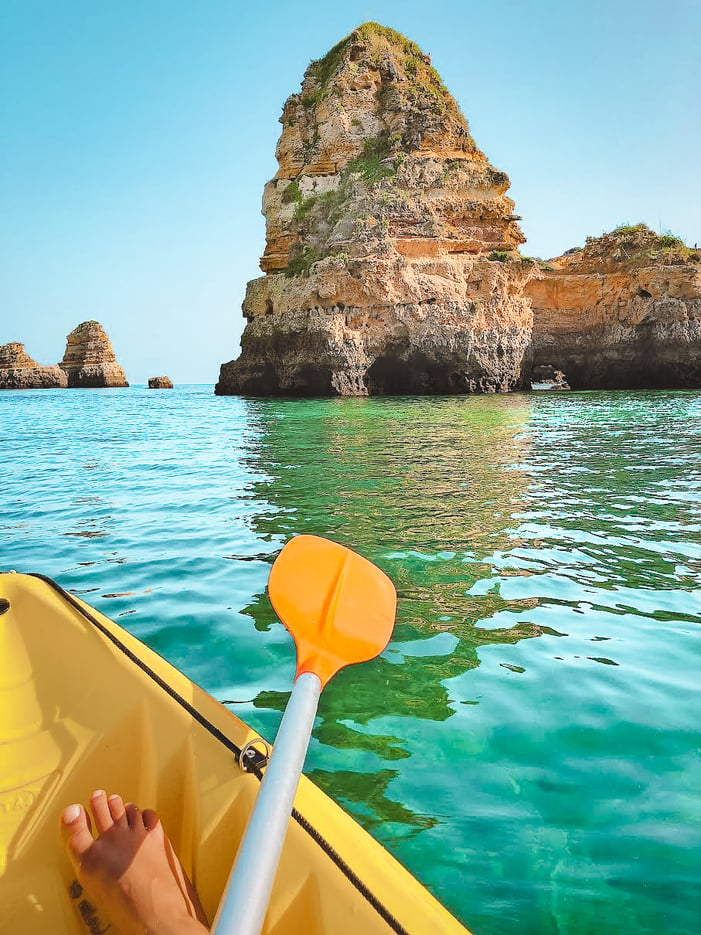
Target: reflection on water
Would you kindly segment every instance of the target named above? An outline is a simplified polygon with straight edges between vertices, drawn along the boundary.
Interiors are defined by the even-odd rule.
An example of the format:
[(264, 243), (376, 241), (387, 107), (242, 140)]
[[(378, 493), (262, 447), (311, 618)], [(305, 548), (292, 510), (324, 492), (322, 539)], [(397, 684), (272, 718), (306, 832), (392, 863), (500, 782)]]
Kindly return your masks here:
[(264, 590), (271, 563), (291, 534), (302, 532), (325, 534), (366, 554), (395, 580), (400, 600), (394, 640), (378, 660), (340, 673), (324, 691), (306, 769), (479, 935), (693, 933), (701, 930), (698, 855), (701, 849), (701, 695), (698, 686), (701, 592), (701, 395), (694, 393), (575, 393), (483, 398), (253, 401), (212, 395), (210, 386), (158, 394), (142, 389), (0, 394), (0, 432), (12, 441), (0, 460), (0, 567), (49, 573), (122, 623), (272, 739), (289, 693), (294, 667), (293, 643), (273, 615)]
[[(276, 543), (299, 531), (332, 536), (369, 556), (395, 580), (400, 598), (395, 639), (381, 659), (339, 675), (323, 695), (310, 758), (310, 775), (413, 867), (479, 932), (698, 931), (701, 904), (695, 892), (680, 900), (701, 834), (680, 829), (694, 820), (688, 792), (691, 773), (701, 781), (697, 757), (699, 701), (689, 666), (699, 615), (701, 448), (700, 404), (694, 395), (641, 394), (635, 397), (589, 395), (456, 400), (362, 400), (247, 404), (262, 429), (245, 456), (260, 477), (254, 494), (267, 508), (252, 520), (259, 536)], [(247, 608), (259, 630), (275, 625), (266, 601), (258, 596)], [(255, 707), (282, 712), (289, 693), (261, 689)], [(526, 649), (524, 639), (546, 637), (542, 647)], [(679, 782), (678, 757), (690, 772)], [(661, 624), (673, 625), (666, 637), (656, 629)], [(593, 643), (606, 643), (607, 653), (595, 652)]]
[[(384, 794), (395, 774), (383, 769), (383, 761), (409, 757), (410, 752), (398, 737), (385, 734), (374, 726), (378, 716), (443, 721), (454, 713), (444, 681), (479, 665), (478, 646), (511, 643), (541, 634), (541, 628), (521, 618), (538, 601), (504, 600), (496, 591), (475, 599), (468, 588), (484, 575), (484, 557), (509, 545), (508, 528), (528, 479), (512, 466), (521, 456), (525, 443), (519, 438), (529, 414), (528, 396), (476, 399), (458, 406), (448, 399), (373, 400), (249, 401), (250, 418), (260, 426), (260, 433), (245, 455), (262, 479), (254, 487), (256, 497), (270, 507), (253, 521), (256, 534), (275, 542), (303, 532), (329, 536), (365, 554), (391, 576), (399, 593), (398, 616), (392, 645), (382, 658), (339, 674), (322, 696), (315, 736), (320, 743), (348, 753), (357, 750), (376, 755), (362, 767), (347, 755), (344, 760), (355, 770), (315, 771), (325, 789), (366, 823), (377, 827), (383, 816), (392, 812), (394, 821), (426, 828), (436, 822), (430, 817), (401, 807)], [(267, 599), (258, 596), (247, 609), (259, 630), (268, 629), (275, 621)], [(290, 693), (260, 691), (255, 706), (283, 711)], [(492, 628), (490, 622), (498, 613), (506, 625)], [(435, 631), (452, 635), (436, 645)], [(377, 791), (370, 799), (362, 791), (370, 787)]]
[(388, 796), (387, 791), (390, 782), (398, 777), (398, 771), (389, 769), (380, 770), (374, 773), (360, 773), (353, 771), (328, 771), (317, 769), (309, 772), (309, 776), (328, 794), (352, 808), (367, 829), (376, 832), (387, 823), (403, 825), (417, 830), (434, 827), (439, 821), (428, 815), (417, 814)]

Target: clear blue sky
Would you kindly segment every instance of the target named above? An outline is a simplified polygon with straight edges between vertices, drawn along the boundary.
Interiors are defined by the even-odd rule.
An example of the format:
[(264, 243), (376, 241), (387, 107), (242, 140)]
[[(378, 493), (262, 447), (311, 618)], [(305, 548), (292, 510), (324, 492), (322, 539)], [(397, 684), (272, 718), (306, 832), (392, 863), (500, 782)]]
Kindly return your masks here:
[(239, 310), (247, 280), (256, 276), (265, 236), (260, 204), (264, 182), (276, 172), (274, 152), (282, 103), (299, 86), (305, 67), (363, 21), (374, 20), (405, 33), (427, 52), (468, 119), (477, 143), (496, 166), (508, 172), (530, 255), (551, 257), (621, 223), (642, 221), (701, 244), (701, 2), (697, 0), (564, 0), (477, 2), (461, 0), (325, 3), (306, 0), (261, 3), (218, 0), (0, 0), (0, 343), (20, 339), (42, 364), (60, 360), (67, 334), (80, 320), (101, 320), (132, 383), (166, 372), (177, 382), (215, 382), (220, 363), (238, 355), (243, 321)]

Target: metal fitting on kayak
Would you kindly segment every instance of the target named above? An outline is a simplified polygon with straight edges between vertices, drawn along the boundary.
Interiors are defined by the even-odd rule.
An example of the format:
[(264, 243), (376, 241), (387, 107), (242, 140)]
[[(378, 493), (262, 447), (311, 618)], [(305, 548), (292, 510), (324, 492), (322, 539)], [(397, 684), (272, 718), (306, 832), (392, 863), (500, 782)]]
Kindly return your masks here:
[[(267, 765), (272, 748), (266, 741), (261, 738), (254, 738), (245, 745), (241, 750), (238, 756), (237, 761), (240, 768), (246, 772), (257, 772), (262, 768)], [(257, 749), (255, 745), (263, 745), (264, 751)]]

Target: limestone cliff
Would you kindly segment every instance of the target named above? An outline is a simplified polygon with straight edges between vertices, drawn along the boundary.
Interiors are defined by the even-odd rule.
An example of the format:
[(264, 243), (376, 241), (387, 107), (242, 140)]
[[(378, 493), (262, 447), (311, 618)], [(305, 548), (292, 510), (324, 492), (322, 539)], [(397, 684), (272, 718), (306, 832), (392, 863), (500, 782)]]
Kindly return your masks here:
[(278, 174), (264, 187), (263, 210), (267, 224), (267, 244), (260, 264), (266, 275), (249, 283), (242, 309), (247, 320), (240, 359), (222, 366), (216, 393), (313, 395), (471, 392), (513, 389), (521, 385), (524, 356), (530, 341), (531, 312), (522, 290), (531, 268), (515, 252), (522, 237), (507, 191), (510, 179), (490, 164), (471, 137), (466, 121), (425, 54), (414, 44), (392, 30), (367, 22), (307, 68), (300, 92), (287, 99), (281, 119), (283, 130), (277, 146)]
[(701, 387), (701, 256), (672, 235), (658, 236), (645, 225), (624, 226), (600, 237), (588, 239), (585, 246), (548, 262), (538, 277), (527, 285), (526, 294), (532, 299), (534, 316), (532, 353), (534, 366), (549, 366), (564, 372), (572, 389)]
[(68, 387), (124, 387), (128, 386), (123, 369), (117, 362), (109, 339), (102, 326), (97, 321), (89, 321), (79, 324), (67, 337), (67, 343), (63, 359), (59, 365), (68, 376)]
[(66, 375), (58, 366), (42, 366), (26, 354), (23, 343), (16, 341), (0, 346), (0, 389), (23, 389), (64, 388), (69, 384)]

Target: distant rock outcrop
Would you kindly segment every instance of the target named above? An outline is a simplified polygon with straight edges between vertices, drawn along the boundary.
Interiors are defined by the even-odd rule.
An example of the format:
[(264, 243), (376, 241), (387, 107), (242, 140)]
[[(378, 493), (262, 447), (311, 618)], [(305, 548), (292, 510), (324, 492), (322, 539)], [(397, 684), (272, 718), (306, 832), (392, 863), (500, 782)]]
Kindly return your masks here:
[(588, 238), (585, 246), (549, 261), (538, 277), (527, 285), (526, 292), (533, 302), (533, 333), (532, 352), (534, 367), (547, 366), (563, 372), (572, 389), (663, 388), (701, 388), (701, 256), (673, 235), (658, 235), (643, 224), (621, 227), (598, 238)]
[(109, 339), (102, 326), (97, 321), (87, 321), (78, 325), (67, 337), (67, 344), (63, 359), (59, 365), (67, 374), (69, 387), (124, 387), (128, 386), (123, 369), (117, 362)]
[(65, 388), (68, 384), (67, 375), (57, 366), (42, 366), (26, 354), (23, 343), (16, 341), (0, 346), (0, 389), (26, 389)]
[(465, 119), (426, 55), (411, 41), (383, 26), (366, 22), (307, 69), (300, 92), (287, 99), (281, 119), (283, 130), (277, 146), (278, 173), (266, 186), (263, 201), (268, 241), (260, 264), (266, 275), (249, 283), (242, 311), (247, 319), (240, 359), (223, 365), (215, 393), (266, 395), (335, 395), (457, 393), (510, 390), (524, 385), (524, 357), (530, 342), (531, 310), (522, 290), (532, 268), (515, 251), (523, 240), (508, 192), (509, 178), (491, 165), (472, 139)]
[(570, 387), (563, 372), (554, 368), (550, 365), (544, 365), (540, 364), (533, 367), (531, 376), (532, 384), (532, 388), (537, 389), (569, 390)]
[(169, 377), (165, 376), (160, 376), (156, 377), (148, 378), (148, 388), (159, 389), (173, 389), (173, 384)]

